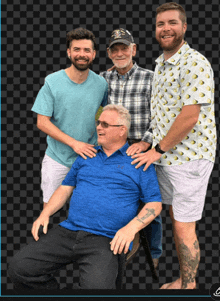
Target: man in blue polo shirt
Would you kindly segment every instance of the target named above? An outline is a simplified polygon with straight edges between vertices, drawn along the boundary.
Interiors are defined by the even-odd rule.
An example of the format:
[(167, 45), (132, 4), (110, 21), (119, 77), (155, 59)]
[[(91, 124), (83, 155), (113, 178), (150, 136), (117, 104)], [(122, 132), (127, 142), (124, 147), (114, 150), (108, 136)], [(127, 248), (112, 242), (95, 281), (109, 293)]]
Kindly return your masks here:
[[(58, 288), (58, 284), (53, 275), (55, 271), (68, 264), (77, 261), (79, 265), (80, 289), (115, 289), (115, 285), (118, 268), (118, 254), (127, 253), (130, 245), (134, 238), (135, 234), (151, 222), (161, 211), (161, 198), (155, 170), (152, 164), (145, 173), (142, 169), (135, 169), (131, 164), (132, 158), (125, 153), (129, 146), (126, 141), (131, 119), (128, 110), (119, 105), (106, 105), (97, 123), (97, 129), (99, 146), (95, 147), (97, 151), (96, 157), (84, 159), (79, 156), (59, 188), (54, 193), (47, 205), (33, 225), (32, 232), (35, 241), (22, 249), (11, 261), (9, 268), (9, 274), (16, 290), (22, 292), (33, 289), (42, 290), (48, 289), (53, 290)], [(49, 217), (61, 209), (72, 193), (68, 218), (58, 226), (48, 231)], [(137, 214), (140, 198), (145, 205), (142, 210)], [(38, 233), (40, 226), (43, 226), (44, 235), (39, 238)]]

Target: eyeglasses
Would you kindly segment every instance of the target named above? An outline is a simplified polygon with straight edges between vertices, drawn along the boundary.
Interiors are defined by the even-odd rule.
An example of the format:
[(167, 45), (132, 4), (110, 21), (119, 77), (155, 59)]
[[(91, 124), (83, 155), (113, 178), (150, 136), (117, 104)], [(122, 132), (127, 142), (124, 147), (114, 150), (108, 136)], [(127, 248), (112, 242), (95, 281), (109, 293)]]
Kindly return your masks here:
[(122, 125), (111, 125), (103, 121), (97, 120), (96, 122), (96, 126), (100, 125), (100, 123), (103, 128), (108, 128), (110, 126), (117, 127), (124, 126)]

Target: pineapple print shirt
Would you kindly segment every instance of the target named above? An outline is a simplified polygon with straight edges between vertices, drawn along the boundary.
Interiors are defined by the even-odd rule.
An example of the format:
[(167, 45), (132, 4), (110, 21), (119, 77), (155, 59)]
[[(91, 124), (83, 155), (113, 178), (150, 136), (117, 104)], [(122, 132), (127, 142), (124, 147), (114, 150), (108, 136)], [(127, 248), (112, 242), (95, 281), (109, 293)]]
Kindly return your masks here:
[(151, 124), (153, 132), (153, 146), (160, 142), (166, 135), (175, 119), (181, 111), (184, 105), (189, 105), (200, 104), (201, 108), (198, 121), (194, 128), (190, 131), (185, 139), (167, 152), (161, 156), (160, 160), (156, 161), (155, 164), (170, 166), (184, 163), (192, 160), (205, 159), (214, 162), (216, 147), (216, 128), (214, 110), (214, 85), (213, 72), (210, 64), (206, 58), (198, 52), (191, 48), (186, 42), (177, 53), (165, 62), (163, 53), (156, 61), (157, 64), (154, 75), (151, 100), (151, 113), (152, 119)]

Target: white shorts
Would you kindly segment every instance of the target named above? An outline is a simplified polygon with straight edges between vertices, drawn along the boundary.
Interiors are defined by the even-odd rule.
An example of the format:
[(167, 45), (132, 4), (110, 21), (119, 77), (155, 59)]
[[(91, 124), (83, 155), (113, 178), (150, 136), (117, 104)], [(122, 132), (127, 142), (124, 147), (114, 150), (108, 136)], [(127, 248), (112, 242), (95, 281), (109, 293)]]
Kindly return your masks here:
[(208, 183), (214, 164), (213, 162), (206, 160), (202, 159), (185, 163), (181, 165), (169, 166), (165, 166), (155, 165), (162, 198), (162, 202), (165, 204), (172, 205), (173, 212), (175, 220), (181, 222), (193, 222), (201, 219), (204, 206)]
[(45, 155), (42, 162), (41, 177), (41, 187), (43, 194), (43, 202), (47, 203), (54, 192), (61, 184), (68, 172), (71, 169), (57, 162), (45, 154)]

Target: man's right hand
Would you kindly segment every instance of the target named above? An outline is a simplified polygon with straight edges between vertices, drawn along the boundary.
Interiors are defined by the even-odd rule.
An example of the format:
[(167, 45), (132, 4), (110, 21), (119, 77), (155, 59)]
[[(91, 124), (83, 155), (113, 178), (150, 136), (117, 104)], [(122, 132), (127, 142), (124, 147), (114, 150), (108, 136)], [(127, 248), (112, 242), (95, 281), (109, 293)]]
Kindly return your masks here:
[(97, 152), (97, 150), (93, 147), (95, 146), (87, 143), (86, 143), (75, 140), (73, 145), (72, 146), (73, 150), (82, 157), (82, 158), (87, 159), (86, 155), (87, 156), (91, 158), (95, 157)]
[(43, 226), (43, 233), (46, 234), (48, 229), (49, 220), (49, 216), (45, 215), (43, 215), (41, 214), (38, 218), (33, 224), (32, 229), (31, 231), (33, 236), (36, 241), (40, 240), (39, 239), (38, 233), (40, 226)]

